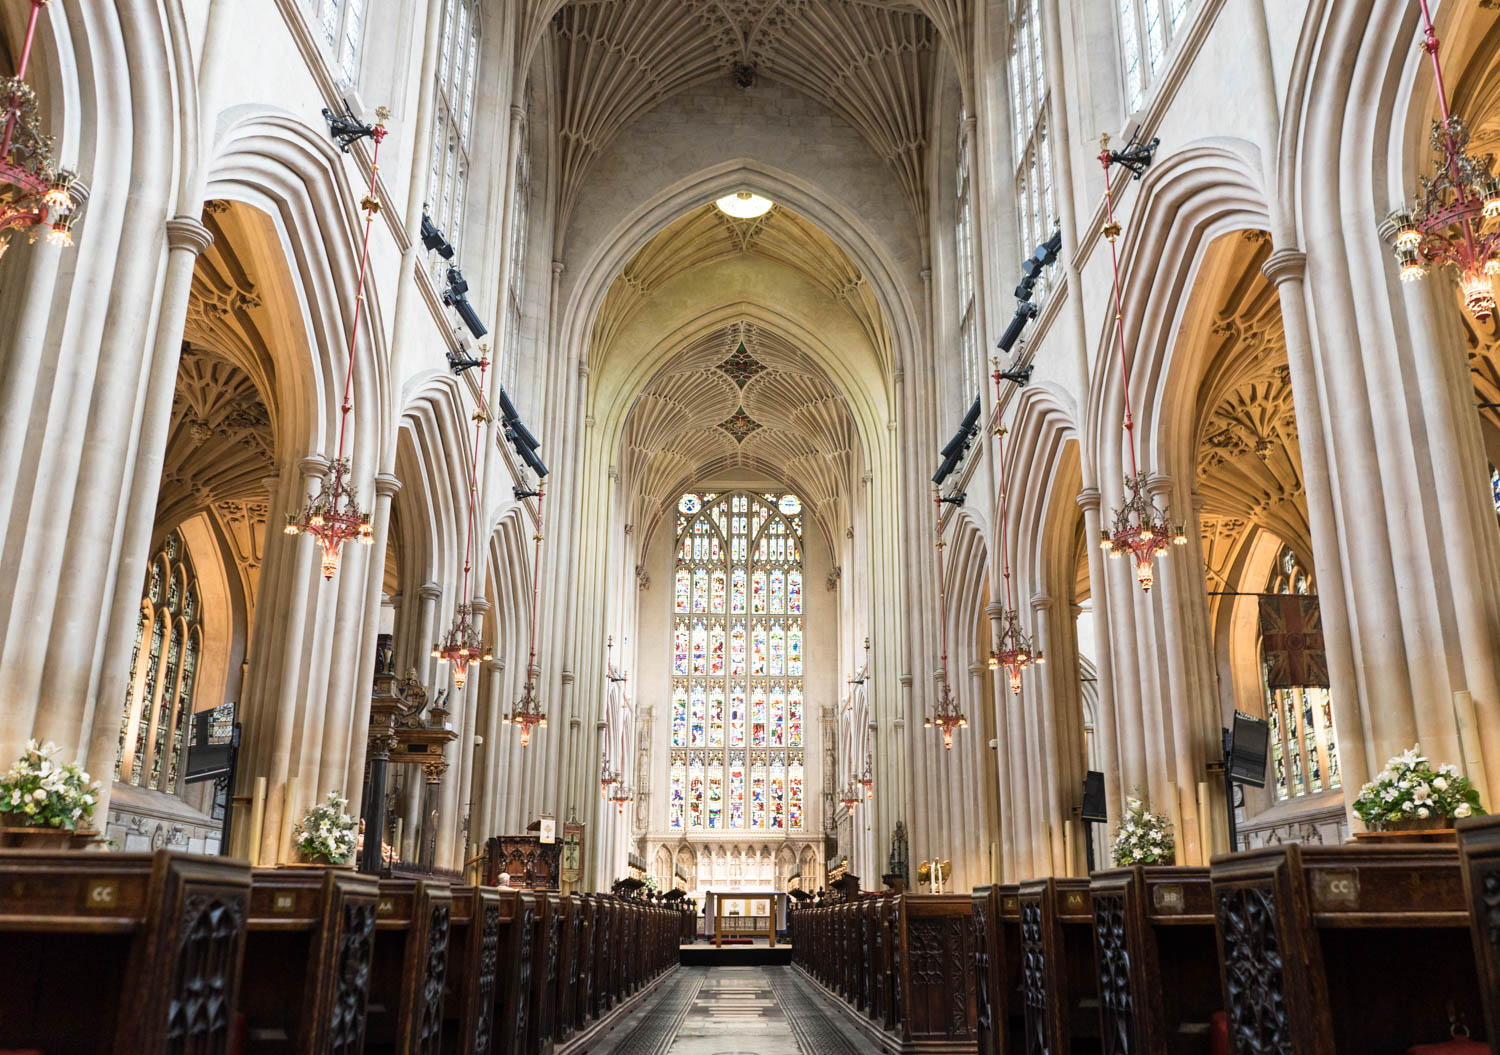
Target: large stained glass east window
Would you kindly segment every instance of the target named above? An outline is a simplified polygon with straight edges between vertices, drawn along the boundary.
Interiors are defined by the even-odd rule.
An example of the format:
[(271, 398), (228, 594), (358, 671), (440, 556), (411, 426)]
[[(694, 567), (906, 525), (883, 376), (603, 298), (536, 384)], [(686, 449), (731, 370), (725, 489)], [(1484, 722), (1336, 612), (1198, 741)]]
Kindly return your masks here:
[(677, 556), (673, 595), (670, 796), (670, 825), (673, 830), (798, 831), (805, 829), (803, 668), (804, 654), (803, 508), (796, 494), (736, 491), (725, 493), (689, 492), (679, 499), (676, 521)]

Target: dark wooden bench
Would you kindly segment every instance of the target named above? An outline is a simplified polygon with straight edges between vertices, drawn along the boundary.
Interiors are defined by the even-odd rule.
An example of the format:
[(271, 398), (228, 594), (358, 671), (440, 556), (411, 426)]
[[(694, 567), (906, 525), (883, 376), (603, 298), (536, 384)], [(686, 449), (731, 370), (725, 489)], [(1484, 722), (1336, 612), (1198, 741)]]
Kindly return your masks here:
[(1463, 1020), (1476, 1040), (1482, 1039), (1485, 1027), (1462, 871), (1456, 848), (1430, 844), (1378, 845), (1350, 844), (1336, 847), (1286, 845), (1213, 858), (1211, 876), (1221, 972), (1232, 1052), (1294, 1052), (1298, 1055), (1402, 1055), (1410, 1045), (1443, 1041), (1450, 1037), (1450, 1014)]
[(371, 963), (374, 951), (378, 880), (345, 869), (256, 869), (252, 874), (248, 933), (239, 1006), (246, 1051), (273, 1055), (284, 1052), (310, 1055), (355, 1053), (364, 1049)]
[(1133, 867), (1096, 873), (1090, 880), (1103, 1043), (1105, 1052), (1201, 1055), (1209, 1050), (1210, 1020), (1224, 1006), (1219, 984), (1212, 894), (1208, 868), (1174, 867)]
[(365, 1052), (371, 1055), (393, 1052), (427, 1055), (441, 1051), (444, 995), (446, 987), (453, 912), (453, 894), (447, 883), (408, 879), (380, 880), (377, 903), (375, 947), (371, 970), (369, 1011)]
[(0, 930), (7, 970), (0, 991), (0, 1047), (39, 1050), (48, 1055), (152, 1055), (169, 1051), (228, 1052), (231, 1041), (249, 919), (250, 871), (243, 862), (160, 851), (154, 854), (43, 853), (0, 850)]
[(1098, 979), (1094, 963), (1093, 915), (1087, 878), (1048, 878), (1023, 882), (1019, 888), (1021, 993), (1026, 1051), (1044, 1050), (1062, 1055), (1086, 1055), (1100, 1050)]
[(1458, 836), (1465, 893), (1469, 911), (1472, 942), (1481, 991), (1485, 1000), (1485, 1024), (1488, 1037), (1500, 1038), (1500, 815), (1487, 815), (1458, 822)]

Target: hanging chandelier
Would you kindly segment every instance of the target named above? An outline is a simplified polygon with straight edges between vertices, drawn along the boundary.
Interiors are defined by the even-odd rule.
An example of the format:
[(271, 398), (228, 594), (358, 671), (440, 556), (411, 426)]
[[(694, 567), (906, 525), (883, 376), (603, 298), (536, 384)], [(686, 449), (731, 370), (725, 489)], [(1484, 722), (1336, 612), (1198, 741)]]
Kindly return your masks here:
[(843, 790), (839, 801), (851, 814), (861, 800), (856, 781), (852, 778)]
[(546, 728), (547, 718), (536, 693), (536, 677), (540, 673), (535, 663), (536, 649), (536, 627), (538, 615), (540, 551), (543, 539), (542, 526), (542, 504), (545, 494), (541, 489), (539, 480), (537, 493), (537, 530), (533, 537), (534, 547), (534, 558), (532, 588), (532, 607), (529, 634), (529, 655), (526, 678), (521, 696), (503, 720), (507, 723), (513, 723), (520, 728), (520, 742), (523, 747), (530, 745), (533, 728)]
[(616, 805), (618, 815), (623, 816), (626, 803), (632, 800), (633, 794), (626, 786), (623, 781), (617, 781), (609, 797)]
[(79, 203), (74, 192), (76, 174), (56, 166), (51, 154), (53, 140), (42, 132), (35, 90), (25, 81), (40, 12), (49, 0), (31, 0), (31, 11), (16, 75), (0, 80), (0, 93), (6, 98), (3, 136), (0, 136), (0, 256), (7, 249), (11, 229), (31, 228), (33, 241), (45, 228), (47, 244), (64, 248), (73, 245), (72, 226), (76, 222)]
[(352, 405), (352, 387), (357, 339), (365, 299), (363, 293), (368, 267), (370, 237), (373, 221), (381, 206), (376, 196), (380, 145), (387, 133), (384, 123), (391, 115), (384, 106), (376, 110), (377, 122), (370, 131), (375, 144), (372, 153), (370, 190), (360, 204), (366, 215), (340, 421), (338, 454), (323, 477), (320, 489), (299, 514), (288, 514), (285, 529), (287, 535), (307, 534), (316, 539), (322, 549), (321, 569), (325, 580), (331, 580), (339, 567), (344, 543), (356, 541), (369, 546), (373, 541), (370, 513), (360, 509), (351, 477), (351, 465), (344, 455), (347, 437), (347, 424)]
[[(1005, 595), (1005, 604), (1000, 617), (1001, 628), (998, 640), (989, 657), (989, 670), (1006, 669), (1012, 694), (1020, 694), (1022, 686), (1021, 672), (1031, 664), (1044, 662), (1042, 655), (1022, 629), (1014, 601), (1008, 545), (1008, 483), (1006, 473), (1004, 437), (1007, 431), (999, 422), (999, 410), (994, 428), (997, 444), (1000, 508), (999, 512), (1000, 544)], [(992, 359), (997, 408), (1001, 406), (1001, 382), (1003, 378), (998, 357)]]
[(611, 788), (620, 781), (620, 775), (618, 771), (611, 768), (607, 760), (601, 763), (601, 773), (600, 782), (602, 798), (608, 801), (610, 797)]
[(873, 799), (873, 783), (872, 760), (868, 753), (865, 758), (863, 770), (854, 781), (863, 789), (866, 799)]
[(1394, 250), (1403, 282), (1419, 281), (1432, 266), (1449, 266), (1457, 270), (1465, 309), (1478, 321), (1485, 322), (1497, 311), (1493, 281), (1500, 276), (1500, 180), (1492, 173), (1493, 155), (1477, 157), (1468, 153), (1469, 131), (1459, 116), (1451, 114), (1439, 57), (1439, 46), (1427, 0), (1419, 0), (1424, 26), (1423, 48), (1430, 55), (1443, 119), (1433, 124), (1430, 142), (1439, 159), (1434, 176), (1422, 178), (1423, 191), (1407, 210), (1397, 212), (1391, 219), (1396, 223)]
[(1184, 545), (1187, 541), (1183, 526), (1169, 526), (1167, 513), (1147, 493), (1147, 475), (1138, 468), (1131, 408), (1128, 367), (1123, 322), (1117, 241), (1122, 229), (1114, 215), (1110, 170), (1117, 157), (1108, 147), (1108, 135), (1101, 136), (1102, 149), (1099, 159), (1104, 169), (1107, 222), (1103, 232), (1111, 247), (1115, 325), (1120, 356), (1124, 428), (1131, 470), (1124, 480), (1127, 496), (1123, 505), (1114, 510), (1112, 526), (1101, 532), (1101, 547), (1113, 558), (1128, 556), (1134, 561), (1136, 578), (1143, 591), (1149, 591), (1154, 583), (1153, 560), (1171, 544)]
[(493, 658), (483, 645), (481, 631), (475, 622), (470, 593), (472, 559), (477, 501), (477, 461), (484, 424), (490, 420), (485, 404), (485, 377), (489, 363), (486, 357), (477, 361), (481, 369), (477, 409), (471, 417), (475, 423), (469, 482), (469, 505), (461, 601), (456, 607), (454, 621), (444, 638), (432, 648), (431, 655), (442, 663), (452, 665), (455, 688), (464, 689), (470, 664)]
[(943, 554), (946, 544), (943, 538), (942, 511), (942, 497), (939, 489), (933, 488), (937, 512), (937, 540), (940, 611), (941, 664), (940, 687), (932, 715), (924, 719), (924, 728), (940, 727), (945, 749), (951, 750), (954, 730), (967, 727), (967, 719), (951, 693), (948, 676), (947, 630), (946, 617), (946, 597), (943, 564)]

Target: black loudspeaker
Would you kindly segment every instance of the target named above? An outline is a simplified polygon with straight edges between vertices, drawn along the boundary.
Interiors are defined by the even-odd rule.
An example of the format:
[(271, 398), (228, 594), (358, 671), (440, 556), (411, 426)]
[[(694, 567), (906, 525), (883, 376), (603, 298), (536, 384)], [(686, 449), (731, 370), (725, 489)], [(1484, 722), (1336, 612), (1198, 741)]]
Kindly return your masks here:
[(1081, 819), (1086, 822), (1107, 822), (1107, 811), (1103, 773), (1096, 771), (1088, 771), (1083, 782), (1083, 797), (1081, 811)]
[(1227, 777), (1234, 782), (1255, 787), (1264, 787), (1269, 737), (1269, 729), (1266, 721), (1236, 711), (1232, 730), (1227, 747), (1226, 760)]

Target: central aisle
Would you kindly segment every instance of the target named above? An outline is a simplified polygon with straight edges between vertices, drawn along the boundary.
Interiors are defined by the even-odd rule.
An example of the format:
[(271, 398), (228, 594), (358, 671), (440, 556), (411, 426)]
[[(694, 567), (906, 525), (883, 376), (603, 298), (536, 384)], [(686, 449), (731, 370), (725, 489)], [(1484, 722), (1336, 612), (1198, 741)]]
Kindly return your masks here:
[(683, 967), (661, 987), (663, 991), (621, 1024), (597, 1051), (601, 1055), (857, 1055), (865, 1049), (858, 1036), (841, 1019), (841, 1015), (789, 967)]

